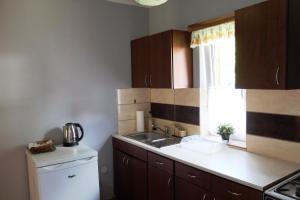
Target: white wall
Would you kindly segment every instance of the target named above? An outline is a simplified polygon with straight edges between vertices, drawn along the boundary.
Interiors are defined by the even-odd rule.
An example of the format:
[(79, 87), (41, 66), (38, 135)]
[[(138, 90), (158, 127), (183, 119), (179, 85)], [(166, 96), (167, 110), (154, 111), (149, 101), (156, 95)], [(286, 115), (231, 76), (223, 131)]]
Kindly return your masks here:
[(150, 8), (149, 19), (150, 23), (149, 26), (149, 30), (151, 34), (163, 31), (170, 29), (179, 29), (186, 30), (187, 26), (191, 24), (196, 23), (217, 17), (228, 14), (232, 12), (237, 9), (244, 7), (248, 5), (254, 4), (263, 1), (261, 0), (169, 0), (167, 3), (161, 6)]
[(85, 129), (86, 135), (83, 142), (98, 150), (100, 164), (107, 166), (109, 170), (107, 174), (102, 175), (102, 189), (107, 197), (111, 196), (113, 180), (112, 169), (112, 151), (110, 135), (117, 132), (117, 108), (115, 88), (130, 87), (130, 40), (148, 34), (148, 10), (140, 8), (116, 4), (100, 0), (0, 0), (0, 200), (28, 200), (28, 189), (25, 156), (25, 144), (51, 136), (56, 137), (61, 134), (59, 129), (64, 123), (72, 121), (81, 123)]

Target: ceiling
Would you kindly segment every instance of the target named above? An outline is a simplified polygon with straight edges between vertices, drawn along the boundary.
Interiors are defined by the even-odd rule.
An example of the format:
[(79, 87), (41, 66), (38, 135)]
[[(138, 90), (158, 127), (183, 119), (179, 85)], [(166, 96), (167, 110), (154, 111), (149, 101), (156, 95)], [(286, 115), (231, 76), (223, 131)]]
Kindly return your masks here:
[(108, 1), (116, 3), (124, 4), (137, 6), (142, 7), (146, 7), (144, 6), (143, 6), (139, 4), (138, 4), (133, 0), (106, 0)]

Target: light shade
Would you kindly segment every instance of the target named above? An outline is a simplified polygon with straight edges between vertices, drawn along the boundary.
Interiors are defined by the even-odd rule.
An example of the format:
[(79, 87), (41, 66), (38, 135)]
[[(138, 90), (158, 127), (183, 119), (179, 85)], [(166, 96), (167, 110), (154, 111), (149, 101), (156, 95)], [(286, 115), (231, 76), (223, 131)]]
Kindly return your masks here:
[(139, 4), (140, 4), (144, 6), (157, 6), (165, 3), (169, 0), (134, 0)]

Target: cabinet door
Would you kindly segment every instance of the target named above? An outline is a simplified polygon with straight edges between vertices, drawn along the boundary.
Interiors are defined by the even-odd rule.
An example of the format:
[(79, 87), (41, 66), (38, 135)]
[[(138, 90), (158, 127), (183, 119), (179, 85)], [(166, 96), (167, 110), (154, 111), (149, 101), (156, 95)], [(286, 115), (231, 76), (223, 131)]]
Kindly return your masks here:
[(270, 0), (262, 3), (239, 10), (235, 12), (236, 32), (236, 88), (253, 89), (284, 89), (286, 86), (286, 75), (287, 33), (287, 0)]
[(150, 36), (150, 84), (151, 88), (173, 88), (172, 81), (172, 31), (168, 31), (166, 32), (165, 32)]
[(131, 198), (130, 200), (147, 200), (147, 164), (144, 162), (131, 157), (130, 156), (126, 162), (129, 172), (128, 174), (130, 175), (129, 179), (127, 181), (127, 186), (128, 184), (130, 188)]
[(173, 175), (163, 170), (153, 167), (149, 165), (148, 168), (148, 188), (149, 200), (172, 200), (173, 198), (173, 187), (174, 182), (173, 179)]
[(145, 38), (137, 39), (132, 41), (131, 44), (131, 49), (132, 79), (132, 87), (135, 88), (146, 88), (150, 87), (150, 85), (149, 81), (150, 81), (149, 77), (150, 59), (149, 61), (150, 55), (149, 39), (150, 38), (146, 37)]
[(115, 188), (115, 193), (119, 200), (130, 200), (131, 198), (130, 186), (129, 181), (131, 178), (129, 175), (128, 171), (128, 167), (126, 165), (126, 161), (128, 158), (125, 154), (117, 150), (114, 150), (114, 168)]
[(209, 193), (197, 186), (182, 179), (177, 177), (175, 177), (175, 200), (210, 200), (210, 196)]

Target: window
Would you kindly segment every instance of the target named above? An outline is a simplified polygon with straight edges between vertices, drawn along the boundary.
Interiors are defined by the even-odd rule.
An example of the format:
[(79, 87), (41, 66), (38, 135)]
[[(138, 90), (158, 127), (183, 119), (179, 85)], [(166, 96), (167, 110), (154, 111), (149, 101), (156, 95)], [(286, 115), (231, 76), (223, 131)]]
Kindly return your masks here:
[(200, 120), (201, 132), (207, 133), (212, 135), (216, 135), (218, 126), (225, 123), (230, 124), (234, 127), (235, 131), (231, 138), (235, 140), (244, 141), (246, 140), (246, 107), (245, 90), (235, 89), (235, 47), (234, 26), (234, 22), (228, 22), (223, 24), (193, 32), (192, 39), (192, 46), (197, 53), (199, 59), (200, 87)]

